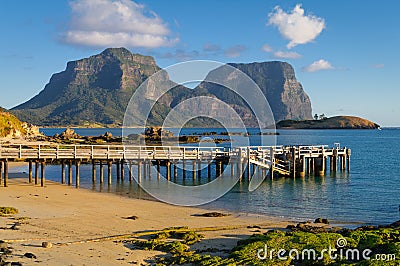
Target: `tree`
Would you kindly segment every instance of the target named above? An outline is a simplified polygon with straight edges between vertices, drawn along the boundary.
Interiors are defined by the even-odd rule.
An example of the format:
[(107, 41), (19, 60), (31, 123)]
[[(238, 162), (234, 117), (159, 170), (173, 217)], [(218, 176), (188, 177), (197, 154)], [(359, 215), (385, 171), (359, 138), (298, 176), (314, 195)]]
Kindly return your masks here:
[(315, 114), (314, 117), (315, 120), (318, 120), (318, 114)]
[(321, 114), (320, 116), (319, 114), (319, 119), (322, 120), (326, 119), (326, 118), (325, 114)]

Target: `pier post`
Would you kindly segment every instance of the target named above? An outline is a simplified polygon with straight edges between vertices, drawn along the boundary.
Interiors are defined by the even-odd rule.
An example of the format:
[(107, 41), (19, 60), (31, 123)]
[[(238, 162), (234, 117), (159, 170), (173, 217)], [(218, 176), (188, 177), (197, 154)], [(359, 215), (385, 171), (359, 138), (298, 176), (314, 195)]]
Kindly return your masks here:
[(176, 167), (177, 162), (175, 161), (173, 165), (174, 176), (174, 180), (177, 179), (177, 165)]
[(45, 185), (45, 163), (43, 160), (41, 163), (41, 187), (44, 187)]
[(148, 162), (145, 160), (143, 160), (143, 176), (145, 179), (148, 175), (147, 174), (147, 166)]
[(65, 184), (65, 163), (63, 160), (61, 163), (61, 184)]
[(211, 167), (212, 161), (208, 161), (208, 166), (207, 164), (208, 172), (207, 170), (208, 174), (208, 179), (210, 182), (211, 178)]
[(346, 151), (347, 159), (347, 170), (349, 173), (350, 169), (350, 163), (351, 149), (347, 149)]
[(171, 172), (170, 163), (168, 160), (166, 163), (166, 175), (168, 182), (170, 179), (170, 174)]
[(100, 178), (99, 176), (100, 180), (100, 184), (103, 184), (104, 182), (104, 166), (102, 161), (100, 159), (100, 168), (99, 166), (100, 170), (99, 168), (100, 174)]
[(133, 181), (132, 162), (133, 161), (129, 160), (129, 182), (132, 182)]
[(337, 163), (338, 157), (338, 150), (336, 147), (333, 151), (333, 171), (336, 172), (337, 170), (337, 165), (338, 161)]
[(152, 162), (153, 161), (149, 160), (147, 165), (148, 167), (148, 175), (150, 179), (151, 177), (152, 163)]
[(161, 172), (160, 167), (160, 160), (157, 160), (157, 178), (160, 179), (160, 170)]
[(120, 166), (120, 162), (118, 159), (116, 162), (117, 171), (116, 169), (117, 175), (117, 181), (119, 181), (121, 177)]
[(196, 166), (196, 160), (193, 160), (192, 165), (193, 169), (192, 167), (193, 176), (193, 180), (196, 180), (196, 175), (197, 171)]
[(250, 155), (250, 147), (247, 147), (247, 177), (249, 182), (251, 178), (251, 170)]
[(185, 159), (182, 159), (182, 168), (183, 174), (182, 175), (184, 180), (186, 177), (186, 170), (185, 163)]
[(301, 167), (301, 171), (299, 172), (299, 176), (301, 177), (305, 177), (306, 169), (306, 158), (304, 155), (301, 160), (300, 158), (301, 165), (302, 163)]
[(232, 179), (234, 176), (234, 171), (235, 173), (234, 168), (234, 163), (230, 162), (231, 174)]
[(291, 149), (290, 147), (291, 151), (292, 165), (291, 163), (292, 169), (291, 169), (292, 171), (292, 177), (295, 178), (296, 176), (296, 152), (295, 147), (291, 147)]
[(37, 161), (35, 161), (35, 185), (38, 185), (39, 181), (38, 182), (39, 176), (39, 162)]
[(3, 163), (4, 162), (0, 161), (0, 185), (2, 185), (3, 173)]
[(4, 187), (8, 187), (8, 162), (7, 159), (4, 163)]
[(80, 166), (81, 162), (78, 160), (77, 159), (75, 166), (76, 173), (75, 178), (76, 188), (79, 188), (80, 184)]
[[(29, 175), (29, 183), (32, 183), (33, 181), (32, 176), (33, 178), (32, 171), (32, 162), (33, 161), (29, 160), (29, 171), (28, 169), (29, 173), (28, 171)], [(1, 172), (1, 166), (0, 168), (0, 174)], [(0, 179), (0, 183), (1, 185), (1, 181)], [(1, 180), (1, 176), (0, 178)]]
[(92, 162), (92, 183), (95, 184), (96, 182), (96, 163), (94, 159)]
[(325, 157), (322, 155), (319, 159), (320, 163), (319, 167), (318, 171), (319, 170), (318, 174), (320, 175), (318, 176), (324, 176), (325, 174)]
[(124, 181), (124, 177), (125, 171), (124, 172), (125, 168), (125, 162), (123, 158), (120, 163), (121, 163), (121, 170), (120, 168), (121, 172), (121, 179), (122, 183)]
[(107, 162), (108, 166), (108, 184), (109, 186), (112, 185), (112, 161), (110, 160)]
[(200, 180), (201, 178), (201, 168), (202, 170), (201, 165), (201, 160), (198, 160), (198, 175)]
[(68, 177), (68, 185), (71, 186), (72, 184), (72, 162), (71, 159), (68, 163), (68, 168), (69, 172)]
[(142, 163), (142, 162), (140, 159), (138, 162), (138, 171), (137, 169), (138, 173), (138, 182), (142, 182), (141, 181), (142, 175), (141, 177), (142, 173), (141, 169)]

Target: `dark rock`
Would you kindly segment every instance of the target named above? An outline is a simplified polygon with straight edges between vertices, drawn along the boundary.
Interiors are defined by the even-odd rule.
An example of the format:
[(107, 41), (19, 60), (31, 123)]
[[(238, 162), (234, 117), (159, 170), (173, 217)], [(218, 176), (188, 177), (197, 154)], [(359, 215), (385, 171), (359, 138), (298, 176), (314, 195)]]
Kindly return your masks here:
[(194, 216), (209, 217), (223, 217), (228, 216), (231, 214), (226, 214), (218, 212), (207, 212), (209, 213), (198, 214)]
[(124, 217), (124, 219), (136, 220), (139, 218), (137, 216), (133, 215), (132, 216)]
[(28, 252), (24, 254), (24, 258), (25, 257), (32, 259), (36, 259), (37, 257), (35, 254)]
[(315, 223), (323, 223), (322, 220), (322, 218), (316, 218), (314, 222)]
[(325, 224), (329, 225), (330, 223), (328, 219), (324, 218), (322, 220), (323, 225), (324, 224)]
[(22, 266), (22, 263), (18, 262), (11, 262), (11, 266)]
[(42, 242), (42, 247), (45, 248), (51, 248), (53, 246), (51, 242)]

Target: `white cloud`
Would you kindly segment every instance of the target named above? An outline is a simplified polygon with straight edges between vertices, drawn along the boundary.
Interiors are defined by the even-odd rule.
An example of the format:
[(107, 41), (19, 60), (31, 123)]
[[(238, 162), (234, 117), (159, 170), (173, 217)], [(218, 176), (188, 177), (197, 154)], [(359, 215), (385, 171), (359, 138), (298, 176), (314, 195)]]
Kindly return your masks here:
[(179, 39), (170, 37), (170, 31), (165, 23), (155, 12), (146, 9), (144, 5), (138, 4), (130, 0), (77, 0), (70, 2), (72, 14), (69, 28), (62, 36), (63, 41), (68, 43), (87, 46), (100, 47), (119, 46), (151, 48), (165, 46), (170, 46), (179, 41)]
[(267, 52), (272, 52), (273, 50), (273, 48), (267, 44), (266, 44), (262, 46), (262, 49), (263, 51), (269, 53)]
[(316, 61), (309, 65), (303, 68), (302, 70), (306, 72), (314, 72), (322, 70), (330, 70), (335, 69), (329, 62), (323, 59), (319, 59), (321, 60)]
[(290, 49), (297, 45), (301, 44), (305, 44), (310, 42), (314, 40), (322, 31), (326, 27), (324, 19), (311, 15), (305, 15), (304, 9), (301, 6), (301, 4), (297, 4), (291, 12), (289, 13), (284, 12), (279, 6), (275, 7), (274, 11), (269, 14), (268, 24), (273, 25), (277, 27), (281, 35), (286, 39), (290, 41), (287, 45), (287, 48)]
[(385, 67), (385, 65), (381, 63), (377, 64), (372, 65), (373, 68), (380, 69)]
[(302, 57), (301, 55), (296, 52), (286, 51), (277, 51), (273, 54), (274, 58), (283, 59), (297, 59)]
[(210, 43), (207, 43), (203, 45), (203, 51), (208, 52), (216, 52), (221, 50), (221, 47), (219, 45)]
[(230, 47), (225, 50), (224, 52), (227, 57), (235, 58), (240, 56), (242, 52), (244, 52), (247, 48), (243, 45), (236, 45), (231, 47)]

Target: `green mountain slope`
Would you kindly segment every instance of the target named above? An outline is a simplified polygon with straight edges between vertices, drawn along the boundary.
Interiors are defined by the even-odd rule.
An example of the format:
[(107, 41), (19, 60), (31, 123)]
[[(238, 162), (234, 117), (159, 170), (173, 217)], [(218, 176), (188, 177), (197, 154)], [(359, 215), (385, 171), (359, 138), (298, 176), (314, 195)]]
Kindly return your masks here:
[[(83, 125), (89, 126), (95, 124), (113, 126), (121, 125), (128, 102), (138, 86), (144, 82), (151, 75), (160, 70), (155, 61), (152, 57), (132, 53), (124, 48), (108, 48), (101, 53), (84, 59), (68, 62), (65, 70), (52, 76), (49, 82), (40, 93), (28, 101), (14, 108), (10, 111), (22, 120), (35, 124), (44, 126)], [(311, 119), (311, 106), (310, 101), (300, 84), (295, 78), (293, 69), (289, 64), (282, 62), (263, 62), (265, 63), (231, 64), (249, 75), (259, 86), (271, 105), (276, 121), (287, 119)], [(185, 99), (191, 98), (195, 96), (206, 95), (218, 98), (234, 107), (243, 118), (248, 126), (254, 125), (255, 120), (246, 104), (235, 95), (215, 86), (203, 84), (194, 89), (190, 89), (182, 86), (177, 86), (161, 98), (152, 110), (148, 123), (154, 125), (160, 125), (170, 110)], [(203, 119), (192, 121), (192, 126), (215, 126)], [(173, 84), (166, 73), (161, 77), (164, 84)], [(132, 114), (140, 120), (143, 115), (138, 111)]]

